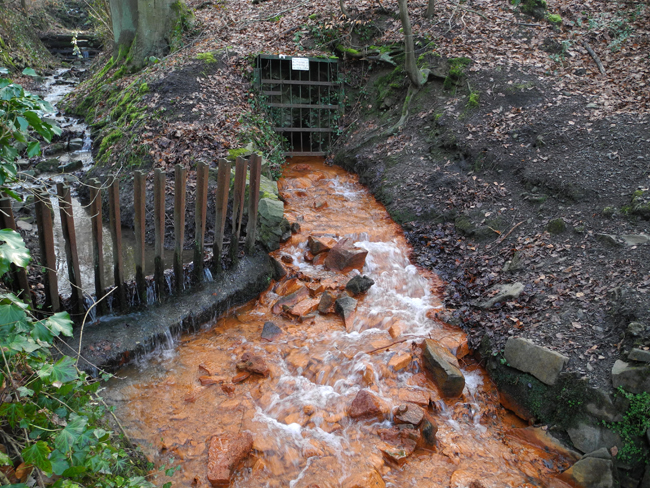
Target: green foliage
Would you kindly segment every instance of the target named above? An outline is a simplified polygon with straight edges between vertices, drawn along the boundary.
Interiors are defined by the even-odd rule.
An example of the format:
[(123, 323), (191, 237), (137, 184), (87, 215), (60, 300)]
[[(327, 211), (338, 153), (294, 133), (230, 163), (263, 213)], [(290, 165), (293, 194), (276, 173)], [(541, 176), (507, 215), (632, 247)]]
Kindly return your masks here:
[[(19, 157), (18, 143), (25, 144), (28, 158), (40, 154), (40, 142), (36, 139), (34, 132), (42, 137), (45, 141), (50, 142), (53, 136), (61, 134), (60, 128), (51, 120), (42, 118), (39, 114), (43, 112), (52, 112), (53, 109), (49, 103), (26, 91), (19, 85), (6, 78), (0, 77), (0, 185), (4, 185), (6, 181), (16, 176), (16, 167), (13, 162)], [(22, 73), (31, 76), (37, 76), (34, 71), (28, 68)]]
[(546, 18), (549, 23), (558, 25), (562, 23), (562, 18), (560, 15), (556, 14), (548, 14)]
[(273, 179), (277, 179), (281, 176), (282, 167), (285, 162), (286, 139), (273, 130), (273, 125), (261, 110), (253, 111), (245, 112), (239, 119), (241, 125), (238, 137), (241, 145), (245, 146), (251, 143), (256, 148), (266, 155), (269, 166), (269, 170)]
[(178, 0), (170, 6), (176, 15), (176, 20), (170, 38), (170, 47), (172, 53), (183, 47), (183, 34), (191, 29), (194, 23), (194, 15), (191, 9), (181, 0)]
[(205, 61), (205, 62), (209, 64), (214, 63), (218, 62), (217, 61), (214, 56), (214, 52), (207, 52), (203, 53), (199, 53), (196, 55), (196, 59)]
[(445, 89), (450, 90), (456, 85), (464, 78), (465, 74), (465, 67), (471, 63), (471, 59), (464, 57), (458, 58), (450, 58), (448, 61), (449, 67), (449, 71), (448, 75), (445, 79), (443, 85)]
[(629, 401), (629, 406), (621, 422), (607, 423), (605, 424), (620, 435), (624, 444), (618, 453), (618, 458), (625, 462), (637, 462), (643, 460), (643, 442), (642, 437), (650, 427), (650, 392), (645, 392), (636, 394), (628, 393), (619, 386), (618, 393)]
[(468, 99), (466, 106), (467, 109), (478, 108), (479, 104), (480, 92), (476, 91), (471, 91), (469, 96)]

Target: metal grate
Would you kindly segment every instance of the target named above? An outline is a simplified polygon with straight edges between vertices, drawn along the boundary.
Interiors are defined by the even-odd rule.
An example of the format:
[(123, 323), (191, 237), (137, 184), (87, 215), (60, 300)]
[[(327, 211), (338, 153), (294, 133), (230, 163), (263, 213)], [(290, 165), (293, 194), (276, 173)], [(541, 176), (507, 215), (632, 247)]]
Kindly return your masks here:
[(289, 142), (291, 149), (286, 155), (298, 156), (326, 155), (333, 140), (341, 113), (341, 85), (338, 81), (338, 59), (302, 58), (278, 55), (259, 55), (257, 59), (256, 78), (260, 91), (274, 125), (274, 130), (284, 136)]

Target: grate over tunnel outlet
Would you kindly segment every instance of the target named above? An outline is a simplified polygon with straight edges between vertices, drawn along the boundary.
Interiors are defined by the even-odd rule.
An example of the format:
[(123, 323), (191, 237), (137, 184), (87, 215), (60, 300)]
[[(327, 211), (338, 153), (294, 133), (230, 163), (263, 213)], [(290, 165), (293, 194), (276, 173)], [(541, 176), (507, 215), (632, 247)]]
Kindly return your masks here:
[(339, 81), (338, 60), (325, 58), (305, 58), (277, 55), (258, 55), (255, 76), (263, 102), (266, 106), (274, 125), (274, 130), (287, 139), (291, 150), (286, 155), (295, 156), (321, 156), (327, 154), (337, 132), (339, 119), (342, 113), (341, 101), (342, 97), (341, 85)]

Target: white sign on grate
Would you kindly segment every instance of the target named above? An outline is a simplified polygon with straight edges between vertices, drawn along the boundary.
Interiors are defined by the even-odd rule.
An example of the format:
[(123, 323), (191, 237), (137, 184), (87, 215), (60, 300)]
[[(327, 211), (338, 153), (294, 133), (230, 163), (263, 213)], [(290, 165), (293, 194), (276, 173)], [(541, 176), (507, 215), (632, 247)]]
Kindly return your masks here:
[(293, 59), (292, 57), (292, 69), (295, 70), (305, 71), (309, 71), (309, 59), (307, 58), (298, 58), (294, 57)]

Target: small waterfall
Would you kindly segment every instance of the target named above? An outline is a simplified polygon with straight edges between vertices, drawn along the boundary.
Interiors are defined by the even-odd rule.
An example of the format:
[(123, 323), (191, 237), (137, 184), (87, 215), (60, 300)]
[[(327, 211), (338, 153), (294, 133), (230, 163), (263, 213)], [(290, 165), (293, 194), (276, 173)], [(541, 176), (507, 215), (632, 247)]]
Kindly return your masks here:
[(165, 275), (165, 280), (167, 285), (168, 291), (168, 292), (171, 296), (173, 293), (173, 289), (172, 274), (170, 273), (166, 274)]
[(90, 136), (90, 132), (89, 131), (85, 131), (84, 133), (83, 146), (81, 150), (78, 152), (90, 152), (91, 150), (92, 144), (92, 140)]
[(95, 322), (97, 318), (97, 308), (92, 306), (96, 303), (95, 302), (92, 296), (85, 296), (84, 301), (85, 310), (87, 311), (90, 310), (89, 315), (88, 313), (88, 318), (91, 323)]
[(152, 282), (147, 285), (146, 292), (146, 303), (147, 305), (151, 305), (155, 303), (156, 299), (155, 287), (155, 283)]
[(207, 282), (211, 282), (213, 281), (213, 277), (211, 272), (209, 268), (205, 267), (207, 268), (204, 268), (204, 277)]

